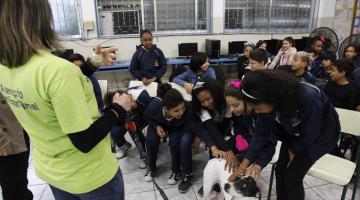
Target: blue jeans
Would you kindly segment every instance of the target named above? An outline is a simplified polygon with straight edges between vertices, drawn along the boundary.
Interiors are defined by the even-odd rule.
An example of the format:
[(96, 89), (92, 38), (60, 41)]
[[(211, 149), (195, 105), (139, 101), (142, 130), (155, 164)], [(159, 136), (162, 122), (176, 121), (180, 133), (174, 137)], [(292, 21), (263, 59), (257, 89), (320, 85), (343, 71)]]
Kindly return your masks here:
[(61, 190), (55, 187), (50, 185), (53, 195), (55, 198), (55, 200), (124, 200), (124, 186), (122, 174), (120, 170), (120, 168), (115, 175), (114, 178), (104, 185), (94, 190), (87, 193), (79, 194), (72, 194)]

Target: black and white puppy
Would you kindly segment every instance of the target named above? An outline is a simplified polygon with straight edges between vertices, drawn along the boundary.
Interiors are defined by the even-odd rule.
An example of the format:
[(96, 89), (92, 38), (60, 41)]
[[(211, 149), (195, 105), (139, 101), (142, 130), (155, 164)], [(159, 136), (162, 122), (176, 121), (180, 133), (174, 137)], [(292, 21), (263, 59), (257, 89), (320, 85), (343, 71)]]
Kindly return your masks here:
[(239, 199), (241, 197), (242, 200), (246, 197), (249, 197), (249, 199), (256, 199), (255, 197), (259, 190), (257, 186), (255, 181), (250, 177), (246, 176), (240, 177), (234, 182), (228, 182), (228, 178), (232, 174), (224, 170), (224, 168), (226, 161), (218, 158), (213, 159), (209, 160), (204, 170), (203, 183), (203, 194), (204, 200), (212, 199), (211, 194), (212, 189), (215, 184), (219, 184), (222, 189), (219, 195), (218, 194), (218, 199), (233, 200)]
[[(224, 191), (234, 197), (254, 197), (258, 194), (261, 195), (260, 191), (255, 181), (252, 177), (248, 176), (240, 176), (233, 182), (226, 183), (224, 186)], [(261, 198), (262, 197), (258, 198), (261, 199)]]

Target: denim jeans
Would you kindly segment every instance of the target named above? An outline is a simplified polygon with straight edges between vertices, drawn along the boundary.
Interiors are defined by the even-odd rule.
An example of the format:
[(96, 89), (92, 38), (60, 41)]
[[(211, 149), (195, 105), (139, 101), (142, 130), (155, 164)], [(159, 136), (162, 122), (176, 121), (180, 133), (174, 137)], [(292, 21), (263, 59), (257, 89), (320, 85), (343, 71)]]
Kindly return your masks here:
[(114, 178), (104, 185), (94, 190), (87, 193), (79, 194), (72, 194), (61, 190), (55, 187), (50, 185), (50, 187), (55, 198), (55, 200), (124, 200), (124, 184), (122, 174), (120, 170), (120, 168), (115, 175)]

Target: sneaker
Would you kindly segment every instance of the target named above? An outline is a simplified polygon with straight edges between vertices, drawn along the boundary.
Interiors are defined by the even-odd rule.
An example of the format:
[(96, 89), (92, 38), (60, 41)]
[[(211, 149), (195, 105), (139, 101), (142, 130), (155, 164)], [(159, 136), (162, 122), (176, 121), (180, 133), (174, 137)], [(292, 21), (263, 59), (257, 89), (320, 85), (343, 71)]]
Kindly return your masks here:
[(171, 185), (175, 185), (181, 180), (182, 176), (182, 174), (177, 172), (172, 172), (168, 180), (168, 184)]
[(147, 167), (145, 163), (141, 161), (138, 167), (140, 169), (146, 169), (146, 167)]
[(178, 187), (178, 189), (180, 193), (184, 193), (192, 186), (193, 176), (191, 175), (185, 175), (181, 182), (180, 183)]
[(153, 181), (153, 176), (154, 178), (153, 171), (152, 173), (150, 169), (146, 169), (144, 177), (145, 181), (149, 182)]
[(130, 148), (131, 148), (132, 144), (128, 142), (126, 142), (126, 144), (116, 149), (118, 150), (116, 151), (115, 155), (117, 159), (121, 159), (127, 156), (127, 153)]
[(198, 193), (200, 197), (203, 197), (203, 186), (198, 190), (197, 194)]

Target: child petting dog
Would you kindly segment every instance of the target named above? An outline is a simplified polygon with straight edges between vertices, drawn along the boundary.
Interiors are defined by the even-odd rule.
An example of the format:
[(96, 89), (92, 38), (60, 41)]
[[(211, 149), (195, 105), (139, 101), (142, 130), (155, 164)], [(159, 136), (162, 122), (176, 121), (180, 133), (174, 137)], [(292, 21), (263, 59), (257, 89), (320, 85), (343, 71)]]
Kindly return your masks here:
[[(242, 81), (241, 89), (244, 99), (254, 110), (256, 114), (255, 122), (254, 135), (247, 151), (245, 157), (235, 172), (228, 179), (233, 182), (239, 176), (245, 173), (255, 178), (255, 180), (259, 178), (261, 171), (268, 163), (271, 159), (275, 151), (275, 147), (278, 140), (282, 141), (279, 159), (277, 163), (275, 171), (276, 175), (276, 183), (277, 199), (282, 200), (303, 200), (305, 196), (302, 180), (315, 161), (335, 148), (340, 134), (340, 127), (338, 115), (327, 96), (318, 88), (310, 84), (304, 82), (300, 82), (294, 77), (283, 72), (277, 72), (269, 70), (261, 70), (248, 73)], [(247, 168), (252, 162), (254, 165), (251, 169), (247, 170)]]

